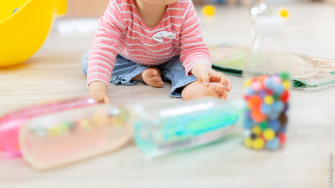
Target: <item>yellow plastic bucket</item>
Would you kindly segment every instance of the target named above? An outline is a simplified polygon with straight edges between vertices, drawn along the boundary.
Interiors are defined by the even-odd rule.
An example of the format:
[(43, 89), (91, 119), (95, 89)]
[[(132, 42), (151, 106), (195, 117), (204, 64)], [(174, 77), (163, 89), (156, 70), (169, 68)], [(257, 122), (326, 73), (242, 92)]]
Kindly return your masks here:
[(46, 39), (54, 21), (55, 16), (65, 14), (67, 10), (67, 0), (1, 0), (0, 3), (0, 67), (3, 67), (17, 64), (23, 62), (28, 59), (36, 53)]

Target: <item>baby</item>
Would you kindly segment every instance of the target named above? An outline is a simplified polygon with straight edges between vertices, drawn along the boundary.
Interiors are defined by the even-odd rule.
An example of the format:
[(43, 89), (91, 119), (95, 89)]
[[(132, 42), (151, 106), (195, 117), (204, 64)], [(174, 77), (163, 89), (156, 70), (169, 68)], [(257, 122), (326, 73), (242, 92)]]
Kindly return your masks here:
[(193, 5), (192, 0), (111, 0), (103, 16), (99, 21), (99, 25), (91, 50), (85, 53), (82, 59), (82, 68), (87, 77), (87, 83), (89, 87), (90, 95), (100, 102), (111, 103), (107, 93), (107, 87), (109, 82), (119, 85), (133, 85), (139, 82), (143, 82), (152, 87), (162, 88), (165, 81), (169, 81), (173, 84), (170, 93), (172, 97), (181, 97), (185, 100), (209, 96), (225, 99), (231, 88), (231, 84), (224, 74), (216, 71), (211, 68), (211, 63), (208, 49), (203, 41), (200, 24)]

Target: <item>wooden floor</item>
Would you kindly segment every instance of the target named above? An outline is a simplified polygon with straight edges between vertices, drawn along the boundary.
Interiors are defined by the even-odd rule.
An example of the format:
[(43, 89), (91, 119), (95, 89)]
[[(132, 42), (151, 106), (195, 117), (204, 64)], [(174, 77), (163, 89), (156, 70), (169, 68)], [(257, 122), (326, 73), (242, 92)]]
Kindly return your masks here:
[[(329, 173), (329, 155), (335, 152), (335, 85), (326, 87), (304, 90), (293, 90), (292, 95), (290, 117), (290, 126), (288, 130), (288, 142), (283, 150), (274, 152), (248, 150), (242, 144), (240, 138), (231, 138), (214, 145), (184, 153), (169, 156), (155, 160), (147, 160), (132, 142), (119, 151), (63, 168), (45, 172), (37, 172), (27, 167), (22, 159), (16, 159), (0, 161), (0, 188), (29, 188), (60, 187), (79, 188), (97, 187), (101, 188), (110, 187), (153, 187), (192, 187), (217, 188), (254, 187), (260, 188), (277, 187), (307, 188), (328, 187)], [(80, 35), (61, 35), (54, 30), (40, 51), (32, 58), (23, 64), (7, 69), (0, 69), (0, 115), (15, 109), (39, 103), (88, 95), (85, 78), (80, 67), (80, 61), (82, 53), (89, 48), (94, 34)], [(310, 4), (294, 4), (286, 6), (291, 10), (291, 14), (285, 38), (289, 51), (322, 57), (335, 58), (335, 9), (334, 5)], [(200, 16), (205, 38), (209, 45), (227, 43), (235, 45), (249, 46), (251, 42), (250, 35), (250, 25), (247, 8), (238, 7), (218, 7), (218, 15), (212, 19), (206, 19)], [(182, 101), (169, 96), (170, 85), (167, 83), (164, 88), (160, 89), (153, 88), (140, 84), (130, 87), (109, 85), (109, 94), (114, 104), (125, 104), (162, 105)], [(234, 85), (228, 100), (233, 100), (241, 97), (242, 89), (242, 82), (240, 78), (229, 77)]]

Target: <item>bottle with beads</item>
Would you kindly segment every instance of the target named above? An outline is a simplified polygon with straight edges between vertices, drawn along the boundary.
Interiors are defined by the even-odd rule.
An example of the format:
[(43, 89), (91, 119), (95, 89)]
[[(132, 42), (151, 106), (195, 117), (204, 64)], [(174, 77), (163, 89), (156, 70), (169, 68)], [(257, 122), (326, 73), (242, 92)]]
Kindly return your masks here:
[(31, 119), (21, 127), (19, 134), (19, 142), (21, 147), (21, 151), (26, 162), (35, 169), (42, 170), (54, 168), (82, 160), (98, 155), (118, 149), (132, 138), (131, 113), (129, 109), (125, 107), (99, 104), (95, 105), (68, 110), (48, 114)]
[(281, 35), (284, 25), (284, 19), (280, 17), (265, 16), (255, 19), (255, 28), (256, 34), (251, 48), (246, 60), (243, 72), (244, 86), (244, 98), (247, 104), (244, 113), (244, 132), (245, 138), (244, 142), (247, 147), (258, 150), (264, 149), (275, 150), (281, 148), (284, 144), (286, 140), (286, 132), (288, 121), (288, 116), (287, 112), (289, 107), (290, 85), (290, 69), (289, 62), (290, 56), (286, 51)]
[(241, 100), (225, 102), (219, 99), (213, 98), (203, 98), (182, 103), (169, 105), (162, 107), (146, 109), (142, 107), (136, 108), (137, 114), (134, 121), (134, 135), (137, 146), (150, 158), (164, 155), (188, 149), (189, 148), (209, 143), (220, 139), (233, 132), (239, 132), (239, 127), (235, 126), (240, 122), (242, 111), (244, 106), (244, 101)]

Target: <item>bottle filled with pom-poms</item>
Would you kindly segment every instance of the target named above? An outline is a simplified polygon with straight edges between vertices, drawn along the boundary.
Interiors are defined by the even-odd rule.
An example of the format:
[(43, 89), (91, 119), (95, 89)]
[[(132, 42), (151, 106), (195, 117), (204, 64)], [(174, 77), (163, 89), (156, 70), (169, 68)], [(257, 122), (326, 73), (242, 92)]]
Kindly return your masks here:
[(252, 46), (246, 60), (243, 72), (244, 86), (244, 99), (247, 104), (244, 113), (244, 133), (245, 137), (244, 144), (249, 148), (260, 150), (265, 149), (272, 150), (276, 150), (280, 148), (285, 144), (286, 138), (286, 133), (288, 121), (288, 115), (290, 91), (290, 55), (286, 50), (281, 35), (285, 23), (284, 19), (280, 17), (265, 16), (255, 19), (255, 28), (256, 34), (254, 38)]

